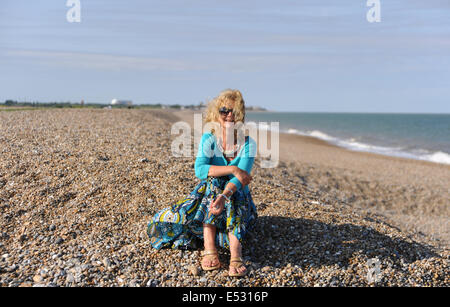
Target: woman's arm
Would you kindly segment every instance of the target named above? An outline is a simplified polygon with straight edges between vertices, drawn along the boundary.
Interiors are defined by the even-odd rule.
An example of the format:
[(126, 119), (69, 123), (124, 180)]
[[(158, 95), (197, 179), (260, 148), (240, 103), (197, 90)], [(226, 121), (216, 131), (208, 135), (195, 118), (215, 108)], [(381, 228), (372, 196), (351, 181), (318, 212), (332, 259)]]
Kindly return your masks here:
[[(251, 161), (245, 160), (244, 162), (245, 157), (242, 157), (238, 166), (233, 165), (225, 166), (212, 165), (211, 162), (214, 153), (213, 146), (213, 135), (209, 133), (205, 133), (202, 137), (199, 148), (194, 167), (195, 169), (195, 175), (200, 179), (205, 179), (209, 176), (219, 177), (229, 175), (235, 176), (235, 181), (230, 181), (227, 186), (230, 189), (234, 192), (243, 185), (249, 184), (251, 177), (245, 169), (252, 169), (247, 164)], [(248, 144), (244, 150), (248, 155), (249, 149)], [(254, 164), (252, 160), (250, 164)]]
[[(220, 166), (212, 165), (209, 169), (208, 176), (220, 177), (232, 174), (237, 178), (239, 182), (244, 183), (241, 185), (245, 185), (249, 184), (252, 178), (247, 172), (234, 165), (226, 166)], [(232, 192), (227, 191), (223, 193), (230, 197), (238, 188), (232, 181), (229, 181), (225, 187), (232, 191)]]
[(199, 146), (194, 166), (196, 178), (197, 177), (202, 180), (207, 178), (209, 174), (209, 169), (212, 167), (211, 162), (214, 152), (212, 148), (213, 140), (213, 135), (209, 133), (203, 133)]
[(236, 173), (235, 172), (237, 167), (233, 165), (225, 166), (211, 165), (210, 169), (209, 167), (208, 176), (210, 176), (219, 177), (228, 175)]
[[(242, 156), (238, 165), (234, 170), (233, 174), (235, 177), (228, 181), (222, 193), (229, 198), (230, 198), (235, 191), (249, 184), (252, 178), (249, 174), (251, 170), (254, 163), (254, 159), (256, 155), (256, 143), (250, 138), (244, 149), (244, 156)], [(219, 215), (224, 209), (225, 197), (219, 195), (210, 205), (210, 212), (215, 215)]]
[[(243, 173), (247, 174), (251, 180), (251, 176), (249, 176), (253, 166), (256, 154), (256, 144), (253, 139), (249, 138), (248, 142), (247, 142), (243, 152), (244, 153), (239, 162), (237, 166), (238, 170), (233, 173), (235, 177), (230, 180), (229, 183), (233, 183), (236, 187), (237, 190), (241, 188), (249, 183), (246, 179), (242, 174)], [(241, 174), (238, 173), (241, 172)]]
[[(224, 209), (225, 202), (226, 198), (220, 195), (210, 204), (210, 212), (215, 215), (219, 215)], [(234, 175), (239, 179), (235, 181), (241, 186), (244, 186), (248, 184), (252, 178), (247, 172), (236, 167)], [(237, 184), (236, 184), (230, 180), (226, 185), (222, 193), (228, 198), (230, 198), (238, 188)]]

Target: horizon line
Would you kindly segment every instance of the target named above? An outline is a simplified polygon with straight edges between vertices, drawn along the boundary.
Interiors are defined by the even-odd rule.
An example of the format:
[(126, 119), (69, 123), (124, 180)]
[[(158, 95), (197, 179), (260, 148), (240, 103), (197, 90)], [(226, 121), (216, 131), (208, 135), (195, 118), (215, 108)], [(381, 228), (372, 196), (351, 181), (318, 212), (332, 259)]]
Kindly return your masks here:
[[(246, 107), (255, 108), (260, 108), (265, 110), (247, 110), (247, 112), (262, 113), (290, 113), (294, 112), (299, 113), (307, 113), (346, 114), (421, 114), (450, 115), (450, 112), (429, 112), (423, 111), (415, 112), (393, 111), (378, 111), (374, 112), (368, 111), (311, 111), (289, 110), (271, 110), (264, 107), (256, 106), (250, 106), (250, 105)], [(58, 103), (65, 104), (70, 104), (81, 105), (81, 102), (63, 101), (53, 101), (49, 102), (33, 101), (18, 101), (11, 99), (7, 99), (0, 103), (0, 104), (4, 104), (8, 101), (14, 101), (19, 104), (22, 103), (26, 103), (47, 104), (51, 103), (58, 104)], [(181, 107), (192, 106), (197, 106), (200, 104), (185, 104), (175, 103), (171, 104), (163, 103), (141, 103), (139, 104), (133, 104), (133, 106), (157, 105), (166, 106), (172, 106), (177, 105)], [(85, 102), (84, 105), (111, 105), (111, 102)]]

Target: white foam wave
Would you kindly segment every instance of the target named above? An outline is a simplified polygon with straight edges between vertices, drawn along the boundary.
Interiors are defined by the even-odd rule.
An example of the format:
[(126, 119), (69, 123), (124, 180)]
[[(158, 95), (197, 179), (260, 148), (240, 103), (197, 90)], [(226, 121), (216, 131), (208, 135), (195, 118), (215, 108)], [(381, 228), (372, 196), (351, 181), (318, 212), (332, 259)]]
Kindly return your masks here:
[(450, 155), (446, 153), (439, 151), (432, 154), (428, 155), (425, 156), (426, 160), (438, 163), (450, 164)]
[(310, 132), (309, 135), (323, 140), (331, 141), (335, 141), (337, 139), (333, 137), (328, 135), (327, 134), (317, 130), (314, 130)]
[(280, 131), (287, 133), (314, 137), (328, 142), (335, 145), (351, 150), (358, 151), (369, 152), (392, 156), (428, 161), (437, 163), (450, 164), (450, 154), (441, 151), (431, 152), (425, 149), (415, 149), (414, 152), (406, 151), (401, 147), (387, 147), (368, 144), (367, 143), (357, 142), (355, 138), (345, 139), (336, 138), (318, 130), (306, 131), (301, 131), (291, 128), (285, 131)]

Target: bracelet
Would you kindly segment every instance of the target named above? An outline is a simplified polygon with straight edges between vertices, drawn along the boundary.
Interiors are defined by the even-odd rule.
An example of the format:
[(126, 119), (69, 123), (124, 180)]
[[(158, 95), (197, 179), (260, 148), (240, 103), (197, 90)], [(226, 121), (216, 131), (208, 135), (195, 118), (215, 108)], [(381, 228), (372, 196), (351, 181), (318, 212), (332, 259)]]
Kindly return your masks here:
[(227, 190), (230, 191), (233, 195), (234, 191), (229, 188), (228, 189), (226, 186), (225, 191)]
[(222, 195), (229, 203), (230, 200), (231, 199), (224, 194), (219, 194), (219, 196)]

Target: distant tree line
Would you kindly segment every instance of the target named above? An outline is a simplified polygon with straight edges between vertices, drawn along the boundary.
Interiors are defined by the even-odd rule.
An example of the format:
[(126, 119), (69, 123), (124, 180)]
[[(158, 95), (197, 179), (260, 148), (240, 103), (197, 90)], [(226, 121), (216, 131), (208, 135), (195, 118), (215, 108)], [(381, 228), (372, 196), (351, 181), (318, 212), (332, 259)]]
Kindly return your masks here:
[[(43, 108), (47, 107), (52, 108), (103, 108), (107, 107), (116, 108), (156, 108), (187, 109), (191, 109), (196, 110), (206, 107), (202, 102), (196, 105), (192, 104), (188, 105), (172, 104), (173, 105), (159, 103), (155, 104), (144, 104), (128, 106), (126, 105), (113, 105), (106, 103), (89, 103), (55, 102), (20, 102), (13, 100), (5, 100), (4, 103), (0, 103), (0, 105), (6, 106), (23, 107), (38, 107)], [(265, 110), (264, 108), (258, 107), (254, 107), (250, 106), (245, 108), (248, 110)]]
[[(83, 106), (79, 103), (63, 102), (18, 102), (14, 100), (6, 100), (3, 104), (4, 106), (25, 107), (43, 107), (64, 108), (80, 107)], [(94, 107), (101, 108), (107, 106), (107, 104), (101, 104), (92, 103), (88, 104), (84, 104), (84, 106)]]
[(137, 107), (156, 108), (160, 108), (163, 106), (160, 104), (136, 105), (132, 106), (120, 105), (113, 105), (106, 103), (84, 103), (86, 102), (81, 103), (63, 102), (20, 102), (13, 100), (7, 100), (3, 102), (5, 103), (0, 103), (0, 105), (6, 106), (23, 107), (32, 107), (47, 108), (45, 107), (54, 108), (103, 108), (107, 107), (118, 108), (130, 108)]

